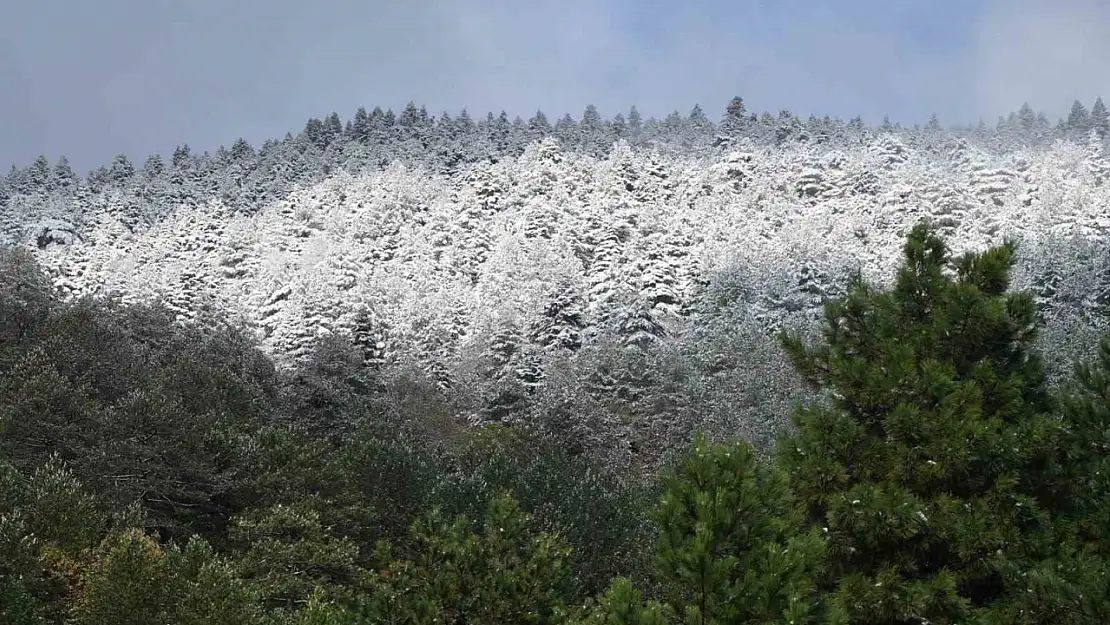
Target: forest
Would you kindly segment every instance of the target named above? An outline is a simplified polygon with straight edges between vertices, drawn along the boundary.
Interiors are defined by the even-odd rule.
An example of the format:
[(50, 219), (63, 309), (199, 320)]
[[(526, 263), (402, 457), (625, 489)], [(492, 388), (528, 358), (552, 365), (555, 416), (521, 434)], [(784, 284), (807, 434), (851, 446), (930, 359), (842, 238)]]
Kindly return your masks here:
[(701, 111), (646, 122), (634, 111), (606, 121), (590, 106), (580, 119), (432, 117), (419, 107), (310, 120), (303, 132), (254, 148), (242, 140), (211, 155), (180, 146), (169, 163), (154, 155), (139, 169), (122, 156), (83, 177), (45, 157), (0, 179), (0, 624), (189, 624), (520, 623), (582, 625), (773, 623), (899, 624), (1101, 623), (1110, 619), (1109, 554), (1102, 539), (1110, 527), (1110, 351), (1106, 136), (1110, 121), (1101, 99), (1054, 125), (1025, 106), (992, 128), (865, 126), (861, 121), (748, 114), (737, 97), (716, 124)]

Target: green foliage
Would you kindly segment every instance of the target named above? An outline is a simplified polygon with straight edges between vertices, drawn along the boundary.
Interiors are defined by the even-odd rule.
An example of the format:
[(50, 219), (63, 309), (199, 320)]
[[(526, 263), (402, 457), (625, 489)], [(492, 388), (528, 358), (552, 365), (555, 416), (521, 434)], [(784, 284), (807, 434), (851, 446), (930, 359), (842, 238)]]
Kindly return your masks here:
[(366, 622), (414, 625), (428, 623), (495, 625), (506, 623), (542, 625), (562, 622), (571, 587), (566, 561), (569, 550), (559, 536), (533, 530), (530, 516), (522, 512), (517, 502), (506, 494), (492, 500), (480, 531), (476, 533), (470, 521), (461, 516), (448, 523), (437, 509), (413, 525), (412, 533), (418, 548), (412, 561), (391, 561), (391, 548), (386, 542), (378, 547), (383, 564), (371, 600), (362, 608)]
[(153, 525), (182, 540), (196, 530), (212, 536), (238, 508), (222, 458), (230, 453), (215, 434), (221, 429), (258, 427), (273, 394), (273, 369), (255, 348), (234, 332), (204, 332), (176, 327), (163, 310), (147, 307), (128, 307), (116, 302), (81, 301), (54, 309), (33, 339), (8, 349), (0, 382), (0, 453), (22, 471), (32, 471), (54, 453), (61, 457), (75, 474), (110, 505), (121, 508), (139, 500)]
[(482, 519), (492, 498), (502, 491), (509, 491), (522, 507), (530, 512), (539, 528), (562, 536), (573, 550), (567, 561), (580, 592), (590, 596), (603, 591), (614, 576), (627, 575), (643, 583), (651, 571), (651, 541), (655, 526), (647, 513), (656, 497), (655, 490), (598, 470), (588, 459), (572, 455), (544, 438), (495, 425), (483, 427), (476, 431), (469, 446), (463, 450), (458, 477), (448, 476), (436, 491), (434, 501), (451, 514), (464, 514), (473, 519)]
[[(850, 294), (827, 305), (822, 344), (808, 345), (795, 334), (781, 341), (800, 375), (829, 401), (796, 410), (795, 431), (780, 441), (775, 465), (766, 464), (748, 443), (712, 444), (703, 436), (657, 480), (658, 449), (631, 453), (641, 475), (598, 470), (587, 431), (559, 432), (570, 424), (594, 423), (575, 412), (600, 408), (574, 375), (548, 375), (549, 390), (529, 408), (542, 429), (495, 425), (474, 430), (455, 420), (451, 396), (414, 377), (365, 367), (358, 352), (332, 341), (296, 372), (279, 375), (244, 332), (180, 327), (166, 309), (94, 300), (60, 303), (31, 257), (0, 253), (0, 625), (107, 624), (353, 625), (367, 623), (646, 625), (731, 623), (1026, 624), (1110, 622), (1110, 463), (1110, 336), (1102, 342), (1098, 360), (1076, 367), (1076, 384), (1053, 392), (1031, 346), (1038, 337), (1038, 315), (1027, 294), (1007, 293), (1014, 244), (954, 259), (928, 227), (910, 234), (905, 265), (891, 291), (854, 280)], [(752, 408), (738, 399), (731, 413), (719, 408), (724, 395), (751, 395), (739, 378), (759, 374), (725, 362), (745, 346), (740, 339), (715, 344), (701, 366), (636, 352), (608, 370), (630, 423), (619, 427), (630, 447), (684, 438), (691, 409), (738, 417)], [(737, 377), (711, 398), (697, 392), (718, 367), (734, 368)], [(777, 370), (777, 360), (747, 355), (753, 366)]]
[(690, 625), (704, 625), (742, 622), (781, 623), (805, 623), (813, 618), (816, 597), (812, 576), (824, 558), (825, 540), (816, 529), (803, 534), (800, 516), (795, 512), (785, 476), (773, 468), (761, 465), (746, 442), (712, 446), (701, 436), (675, 470), (666, 476), (663, 498), (659, 510), (658, 572), (664, 581), (671, 607)]
[(171, 600), (169, 589), (171, 574), (165, 554), (156, 542), (138, 530), (131, 530), (106, 539), (85, 579), (76, 607), (76, 622), (80, 625), (124, 625), (161, 625)]
[(319, 513), (306, 501), (290, 505), (276, 505), (247, 513), (234, 519), (230, 532), (231, 541), (242, 546), (239, 563), (243, 575), (263, 597), (267, 606), (289, 608), (304, 601), (321, 587), (329, 598), (352, 599), (348, 594), (359, 589), (363, 574), (357, 563), (359, 548), (353, 541), (335, 534), (321, 522)]
[(642, 594), (635, 587), (629, 578), (618, 578), (613, 580), (611, 586), (601, 598), (593, 605), (587, 605), (586, 616), (574, 622), (577, 625), (669, 625), (673, 616), (666, 605), (653, 601), (645, 602)]
[(1092, 548), (1110, 556), (1110, 448), (1110, 337), (1104, 337), (1100, 343), (1097, 359), (1092, 363), (1077, 363), (1075, 370), (1075, 382), (1061, 393), (1061, 405), (1065, 423), (1064, 465), (1068, 468), (1074, 495), (1072, 513), (1076, 518), (1082, 538)]
[(35, 339), (49, 315), (52, 308), (57, 305), (54, 290), (46, 273), (38, 266), (30, 252), (22, 248), (0, 248), (0, 363), (6, 362), (6, 357), (2, 357), (9, 348)]
[(345, 485), (345, 491), (337, 500), (343, 503), (350, 522), (346, 526), (351, 533), (367, 544), (373, 544), (380, 540), (403, 541), (411, 524), (432, 505), (434, 492), (444, 473), (443, 463), (429, 452), (403, 440), (379, 438), (374, 436), (359, 436), (338, 453), (335, 459), (336, 467)]
[(283, 411), (295, 423), (325, 435), (338, 435), (349, 434), (358, 427), (359, 421), (373, 411), (377, 385), (365, 366), (363, 353), (340, 335), (330, 335), (316, 342), (307, 361), (294, 372), (282, 386)]
[(67, 593), (69, 566), (73, 560), (98, 542), (98, 534), (104, 519), (93, 498), (82, 487), (58, 458), (52, 456), (46, 464), (29, 476), (24, 475), (8, 464), (0, 463), (0, 595), (4, 599), (0, 604), (0, 623), (32, 623), (57, 621), (62, 615), (63, 599)]
[(174, 599), (171, 610), (173, 615), (170, 621), (179, 625), (204, 625), (217, 622), (223, 625), (249, 625), (260, 621), (262, 613), (258, 593), (242, 580), (236, 567), (231, 562), (215, 553), (214, 549), (203, 539), (193, 538), (182, 548), (169, 551), (167, 564), (173, 575)]
[(833, 392), (832, 405), (800, 408), (794, 417), (797, 433), (780, 440), (778, 457), (812, 525), (828, 529), (831, 556), (823, 586), (832, 593), (833, 612), (853, 623), (961, 622), (1024, 609), (1023, 623), (1087, 618), (1077, 606), (1052, 593), (1039, 594), (1035, 588), (1074, 587), (1073, 566), (1047, 567), (1053, 557), (1068, 561), (1067, 535), (1051, 515), (1062, 506), (1059, 469), (1055, 462), (1059, 431), (1039, 358), (1029, 349), (1038, 329), (1035, 307), (1028, 293), (1006, 293), (1015, 250), (1013, 243), (951, 261), (943, 241), (926, 226), (917, 226), (910, 235), (894, 290), (883, 292), (857, 279), (847, 297), (827, 304), (823, 344), (808, 347), (796, 336), (784, 336), (783, 344), (800, 372), (813, 384)]
[(117, 625), (163, 625), (167, 623), (178, 625), (200, 625), (216, 622), (232, 625), (244, 625), (260, 622), (261, 615), (255, 595), (228, 563), (214, 553), (210, 546), (201, 539), (193, 539), (182, 549), (172, 548), (167, 551), (140, 530), (129, 530), (110, 536), (101, 544), (85, 577), (75, 607), (76, 624)]
[(300, 609), (283, 611), (277, 613), (268, 625), (358, 625), (360, 621), (357, 614), (346, 607), (328, 599), (322, 590), (318, 590), (311, 595)]

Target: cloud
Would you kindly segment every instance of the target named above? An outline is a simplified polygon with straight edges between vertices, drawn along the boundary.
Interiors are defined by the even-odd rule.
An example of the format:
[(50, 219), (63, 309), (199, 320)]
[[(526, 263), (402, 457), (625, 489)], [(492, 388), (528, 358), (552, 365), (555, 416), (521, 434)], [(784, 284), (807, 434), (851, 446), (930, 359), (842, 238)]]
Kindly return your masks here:
[(1101, 0), (1056, 0), (1050, 3), (1042, 0), (992, 0), (978, 21), (976, 31), (976, 60), (977, 74), (974, 87), (979, 108), (990, 116), (986, 122), (1014, 110), (1027, 100), (1034, 109), (1049, 113), (1052, 119), (1064, 116), (1074, 100), (1079, 100), (1089, 107), (1097, 96), (1110, 97), (1110, 6)]
[(79, 169), (93, 167), (122, 152), (137, 160), (184, 143), (209, 151), (243, 136), (253, 143), (299, 130), (307, 118), (337, 111), (347, 119), (358, 106), (400, 108), (412, 99), (435, 114), (469, 108), (473, 116), (502, 111), (527, 117), (540, 107), (553, 119), (567, 112), (578, 118), (589, 103), (607, 117), (636, 105), (648, 116), (687, 111), (697, 102), (715, 119), (733, 95), (742, 95), (752, 111), (788, 109), (799, 115), (862, 116), (875, 122), (885, 114), (905, 123), (922, 122), (935, 111), (944, 122), (967, 122), (1014, 109), (1027, 99), (1042, 109), (1063, 108), (1074, 98), (1091, 101), (1110, 57), (1108, 10), (1092, 0), (1065, 0), (1052, 4), (1030, 0), (752, 0), (691, 0), (681, 3), (658, 0), (428, 0), (318, 0), (312, 3), (287, 0), (100, 0), (93, 3), (42, 0), (17, 4), (0, 26), (0, 166), (28, 163), (39, 154), (67, 155)]

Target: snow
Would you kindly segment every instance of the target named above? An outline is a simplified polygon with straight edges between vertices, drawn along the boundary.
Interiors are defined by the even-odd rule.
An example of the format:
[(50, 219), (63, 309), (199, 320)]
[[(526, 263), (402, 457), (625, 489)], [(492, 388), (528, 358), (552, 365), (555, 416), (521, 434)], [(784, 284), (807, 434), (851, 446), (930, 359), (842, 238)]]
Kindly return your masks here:
[[(281, 196), (267, 180), (250, 210), (186, 181), (149, 206), (112, 184), (94, 190), (82, 182), (81, 221), (16, 215), (22, 234), (68, 297), (115, 292), (130, 301), (161, 299), (185, 322), (211, 311), (255, 328), (265, 349), (284, 362), (304, 356), (317, 335), (348, 332), (379, 361), (416, 362), (439, 372), (449, 385), (463, 346), (490, 344), (510, 319), (541, 350), (571, 351), (592, 336), (627, 333), (624, 345), (648, 345), (687, 332), (708, 286), (741, 269), (745, 280), (758, 286), (743, 296), (748, 315), (770, 331), (788, 315), (815, 317), (823, 298), (837, 294), (849, 269), (860, 269), (869, 280), (888, 281), (899, 264), (905, 235), (922, 218), (932, 218), (950, 238), (954, 251), (979, 250), (1015, 236), (1039, 251), (1067, 244), (1066, 236), (1103, 243), (1110, 232), (1106, 179), (1110, 168), (1096, 135), (1083, 144), (1062, 140), (1041, 147), (992, 152), (963, 140), (921, 141), (893, 132), (862, 132), (859, 144), (819, 144), (791, 138), (798, 129), (788, 123), (780, 146), (738, 140), (722, 141), (718, 149), (684, 150), (618, 141), (604, 157), (565, 148), (551, 137), (530, 143), (517, 154), (481, 160), (446, 171), (395, 162), (388, 166), (339, 169), (326, 176), (280, 182), (291, 189)], [(1019, 285), (1034, 285), (1044, 263), (1026, 257)], [(259, 158), (296, 161), (300, 154), (282, 156), (264, 147)], [(234, 180), (214, 187), (238, 186), (247, 174), (233, 167)], [(148, 173), (116, 171), (134, 181)], [(7, 210), (29, 211), (14, 199)]]
[[(184, 323), (222, 321), (247, 324), (281, 365), (305, 357), (319, 335), (343, 333), (360, 345), (368, 364), (418, 366), (444, 387), (475, 399), (464, 411), (483, 419), (524, 411), (554, 431), (603, 432), (622, 439), (637, 427), (652, 436), (673, 426), (675, 412), (714, 414), (728, 428), (762, 415), (783, 418), (796, 398), (780, 350), (767, 336), (784, 325), (815, 323), (823, 301), (843, 293), (849, 271), (858, 269), (870, 280), (887, 282), (899, 265), (906, 234), (921, 218), (937, 222), (955, 252), (981, 250), (1014, 236), (1022, 241), (1016, 287), (1031, 289), (1056, 323), (1052, 343), (1084, 341), (1073, 327), (1110, 306), (1109, 165), (1098, 134), (1004, 149), (939, 131), (819, 131), (836, 137), (818, 142), (797, 119), (772, 120), (766, 138), (731, 137), (715, 143), (712, 129), (668, 139), (665, 124), (646, 124), (643, 137), (627, 140), (565, 132), (565, 141), (549, 138), (513, 143), (495, 155), (489, 142), (441, 137), (442, 162), (420, 158), (411, 138), (387, 160), (378, 147), (320, 137), (315, 149), (294, 138), (201, 159), (181, 150), (170, 165), (151, 164), (139, 171), (119, 166), (61, 190), (5, 192), (0, 178), (0, 231), (32, 248), (65, 296), (117, 293), (126, 301), (161, 300)], [(644, 387), (667, 389), (649, 376), (674, 376), (687, 390), (642, 402), (658, 413), (627, 426), (607, 402), (610, 394), (633, 404)], [(546, 391), (544, 412), (522, 400), (540, 386)]]

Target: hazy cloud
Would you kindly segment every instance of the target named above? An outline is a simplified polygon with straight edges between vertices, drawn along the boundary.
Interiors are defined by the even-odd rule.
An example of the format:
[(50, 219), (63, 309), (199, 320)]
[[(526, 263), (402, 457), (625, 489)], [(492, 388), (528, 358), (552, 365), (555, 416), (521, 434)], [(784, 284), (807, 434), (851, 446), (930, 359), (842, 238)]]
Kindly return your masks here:
[(980, 109), (993, 116), (987, 122), (1027, 101), (1037, 110), (1043, 110), (1054, 118), (1065, 116), (1073, 100), (1080, 100), (1089, 108), (1096, 96), (1110, 97), (1110, 5), (1103, 0), (994, 0), (987, 7), (977, 25), (976, 67), (979, 71), (975, 87)]
[(318, 0), (314, 3), (284, 0), (41, 0), (8, 4), (0, 15), (0, 166), (66, 154), (81, 170), (103, 163), (121, 151), (138, 161), (151, 152), (167, 153), (181, 141), (208, 151), (242, 136), (255, 143), (301, 128), (306, 118), (337, 111), (347, 119), (359, 105), (399, 108), (412, 99), (436, 113), (468, 107), (474, 116), (502, 110), (526, 117), (540, 107), (553, 119), (567, 112), (577, 117), (592, 102), (607, 116), (636, 104), (645, 114), (658, 116), (699, 103), (716, 119), (731, 95), (744, 95), (750, 109), (879, 118), (888, 112), (895, 121), (920, 122), (936, 111), (943, 121), (970, 122), (1012, 110), (1025, 100), (1057, 116), (1075, 97), (1089, 103), (1110, 75), (1096, 70), (1110, 62), (1109, 11), (1094, 0), (852, 0), (836, 3), (814, 0), (690, 0), (681, 3), (656, 0)]

